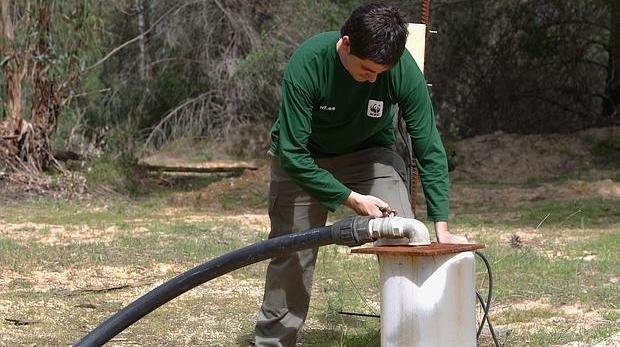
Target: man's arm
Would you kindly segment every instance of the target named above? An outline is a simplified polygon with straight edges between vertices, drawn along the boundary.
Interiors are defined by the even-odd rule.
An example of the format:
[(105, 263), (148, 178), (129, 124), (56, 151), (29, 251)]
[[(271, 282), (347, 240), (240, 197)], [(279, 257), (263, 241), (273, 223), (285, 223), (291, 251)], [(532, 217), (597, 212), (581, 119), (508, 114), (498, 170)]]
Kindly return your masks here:
[(436, 127), (433, 109), (424, 78), (421, 72), (407, 51), (402, 60), (401, 73), (403, 73), (397, 92), (399, 96), (399, 107), (404, 116), (405, 122), (412, 141), (412, 146), (416, 157), (427, 205), (428, 218), (434, 221), (437, 239), (441, 243), (463, 243), (468, 241), (463, 236), (451, 235), (448, 229), (449, 193), (449, 183), (447, 159), (443, 145)]
[(407, 130), (411, 138), (413, 150), (427, 203), (427, 213), (430, 220), (437, 221), (447, 221), (449, 209), (449, 183), (447, 159), (443, 145), (437, 129), (432, 106), (424, 78), (410, 55), (408, 59), (403, 59), (402, 63), (411, 65), (400, 73), (411, 75), (407, 78), (402, 78), (399, 92), (399, 108), (403, 115)]
[(278, 117), (279, 127), (279, 137), (278, 154), (280, 165), (290, 178), (312, 197), (321, 203), (324, 207), (333, 212), (340, 205), (346, 201), (352, 191), (338, 180), (330, 173), (317, 165), (308, 148), (308, 143), (311, 132), (313, 105), (313, 99), (309, 92), (301, 88), (285, 78), (282, 86), (283, 96)]

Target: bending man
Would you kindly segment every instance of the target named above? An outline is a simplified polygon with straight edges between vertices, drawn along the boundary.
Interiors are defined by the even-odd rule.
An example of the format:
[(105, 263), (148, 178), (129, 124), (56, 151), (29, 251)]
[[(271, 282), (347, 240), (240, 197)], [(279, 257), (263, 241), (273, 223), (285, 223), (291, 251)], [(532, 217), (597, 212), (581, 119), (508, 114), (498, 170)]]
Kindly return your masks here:
[[(404, 118), (413, 146), (427, 203), (428, 217), (434, 221), (438, 242), (463, 243), (463, 238), (448, 233), (448, 172), (446, 154), (436, 127), (431, 103), (423, 75), (410, 54), (404, 50), (408, 29), (396, 8), (380, 4), (368, 4), (355, 9), (340, 31), (321, 33), (305, 41), (291, 57), (284, 73), (282, 103), (271, 134), (272, 142), (270, 152), (273, 156), (269, 197), (270, 238), (325, 225), (328, 212), (344, 204), (360, 215), (382, 216), (388, 206), (397, 210), (400, 216), (413, 217), (405, 182), (405, 166), (402, 159), (393, 151), (395, 140), (393, 125), (397, 105)], [(317, 249), (311, 249), (272, 259), (267, 270), (264, 299), (255, 328), (257, 346), (294, 346), (308, 310)]]

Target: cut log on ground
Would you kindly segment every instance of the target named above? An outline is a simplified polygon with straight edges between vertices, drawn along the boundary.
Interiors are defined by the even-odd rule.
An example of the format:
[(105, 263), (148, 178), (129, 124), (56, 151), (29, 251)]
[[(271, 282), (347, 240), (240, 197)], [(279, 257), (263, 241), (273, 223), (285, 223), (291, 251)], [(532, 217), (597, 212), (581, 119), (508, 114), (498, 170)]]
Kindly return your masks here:
[(192, 164), (187, 163), (174, 165), (160, 165), (150, 164), (142, 162), (138, 164), (138, 168), (148, 171), (168, 172), (207, 173), (236, 172), (246, 170), (257, 170), (259, 167), (251, 163), (241, 162), (215, 162)]

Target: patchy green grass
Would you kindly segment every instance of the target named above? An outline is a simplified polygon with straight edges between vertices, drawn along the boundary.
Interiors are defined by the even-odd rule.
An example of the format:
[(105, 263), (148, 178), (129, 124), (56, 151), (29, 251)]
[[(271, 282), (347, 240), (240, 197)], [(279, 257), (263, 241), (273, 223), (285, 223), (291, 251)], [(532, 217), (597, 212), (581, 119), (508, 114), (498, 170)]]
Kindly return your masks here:
[[(248, 195), (247, 189), (241, 189), (233, 187), (219, 195), (218, 201), (225, 210), (234, 210), (267, 208), (268, 198), (267, 194), (264, 194), (262, 187), (253, 187)], [(240, 198), (241, 195), (244, 198)]]
[(559, 228), (563, 227), (578, 228), (606, 226), (620, 222), (620, 201), (615, 200), (591, 199), (589, 200), (579, 200), (567, 202), (544, 202), (529, 206), (523, 211), (520, 222), (529, 223), (542, 222), (548, 225)]
[(542, 308), (533, 308), (531, 309), (510, 309), (501, 313), (503, 314), (496, 319), (495, 319), (494, 323), (497, 324), (504, 325), (512, 323), (517, 323), (530, 322), (536, 319), (545, 319), (557, 316), (557, 312), (550, 310)]
[(507, 346), (546, 346), (567, 344), (575, 341), (579, 341), (590, 344), (604, 339), (618, 332), (618, 328), (611, 325), (605, 325), (591, 329), (571, 330), (561, 326), (555, 326), (550, 329), (540, 329), (543, 331), (526, 334), (519, 332), (508, 335), (504, 343)]
[(148, 266), (162, 262), (177, 262), (186, 264), (217, 256), (245, 245), (234, 232), (239, 229), (218, 226), (217, 228), (210, 223), (198, 223), (192, 224), (182, 223), (166, 227), (160, 223), (156, 223), (151, 230), (134, 235), (130, 231), (121, 233), (110, 242), (90, 242), (58, 245), (41, 243), (33, 240), (25, 241), (0, 238), (0, 260), (14, 271), (22, 271), (36, 266), (51, 269), (69, 268), (96, 265), (120, 266), (124, 264), (132, 264), (138, 266)]
[(4, 203), (0, 212), (0, 219), (10, 223), (30, 223), (56, 225), (86, 225), (96, 227), (103, 227), (134, 218), (144, 217), (144, 215), (155, 211), (157, 207), (138, 205), (124, 199), (115, 199), (108, 201), (101, 200), (77, 201), (57, 201), (47, 198), (33, 198), (25, 201)]
[(491, 205), (484, 207), (466, 207), (456, 212), (451, 224), (460, 227), (473, 228), (481, 226), (499, 226), (511, 228), (516, 227), (547, 228), (563, 228), (580, 229), (596, 227), (605, 227), (620, 223), (620, 200), (612, 199), (583, 199), (571, 201), (546, 201), (524, 202), (507, 207), (495, 207)]
[[(251, 224), (249, 215), (242, 215), (247, 207), (263, 208), (267, 205), (264, 186), (242, 191), (228, 190), (217, 196), (225, 211), (208, 211), (197, 207), (181, 208), (171, 206), (171, 194), (208, 186), (209, 180), (191, 178), (178, 180), (157, 192), (145, 192), (129, 198), (113, 197), (72, 202), (37, 199), (0, 204), (0, 346), (72, 344), (100, 322), (155, 286), (205, 261), (265, 238), (269, 225), (265, 215), (259, 224)], [(512, 330), (501, 339), (504, 346), (536, 346), (559, 345), (572, 342), (595, 343), (618, 333), (620, 292), (618, 282), (620, 243), (620, 200), (583, 199), (574, 201), (522, 201), (510, 207), (484, 206), (463, 206), (455, 209), (451, 227), (488, 246), (483, 251), (491, 263), (494, 276), (494, 302), (491, 317), (496, 327)], [(253, 338), (253, 325), (262, 297), (265, 261), (212, 280), (155, 311), (117, 337), (114, 344), (171, 345), (247, 346)], [(380, 346), (380, 321), (376, 318), (341, 315), (340, 311), (379, 315), (379, 283), (376, 257), (350, 254), (344, 246), (326, 246), (319, 250), (310, 311), (300, 346)], [(486, 294), (486, 281), (482, 263), (477, 261), (482, 296)], [(333, 221), (353, 214), (343, 207), (328, 218)], [(521, 247), (511, 246), (508, 241), (513, 234), (522, 236)], [(3, 319), (17, 319), (28, 324), (15, 325)], [(480, 345), (487, 346), (491, 343), (485, 338)]]
[(605, 319), (612, 322), (618, 321), (620, 318), (620, 310), (616, 309), (615, 310), (603, 311), (602, 316)]
[(492, 261), (492, 269), (496, 285), (494, 292), (496, 299), (501, 301), (534, 300), (542, 296), (547, 297), (556, 305), (564, 305), (578, 301), (590, 307), (607, 308), (614, 308), (615, 303), (620, 302), (619, 284), (609, 281), (620, 266), (620, 233), (613, 232), (597, 235), (587, 240), (571, 240), (561, 244), (550, 243), (532, 246), (527, 245), (515, 250), (506, 243), (501, 243), (493, 238), (484, 238), (480, 240), (488, 245), (482, 252)]

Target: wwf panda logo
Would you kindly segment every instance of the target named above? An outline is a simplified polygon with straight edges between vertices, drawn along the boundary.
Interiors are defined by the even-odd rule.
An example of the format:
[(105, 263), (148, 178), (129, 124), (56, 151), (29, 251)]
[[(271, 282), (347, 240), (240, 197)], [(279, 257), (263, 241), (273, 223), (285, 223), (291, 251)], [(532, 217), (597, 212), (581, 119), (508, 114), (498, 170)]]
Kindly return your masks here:
[(383, 110), (383, 101), (371, 100), (369, 100), (368, 105), (367, 112), (367, 116), (370, 117), (375, 118), (379, 118), (382, 116)]

